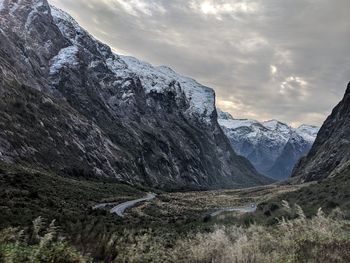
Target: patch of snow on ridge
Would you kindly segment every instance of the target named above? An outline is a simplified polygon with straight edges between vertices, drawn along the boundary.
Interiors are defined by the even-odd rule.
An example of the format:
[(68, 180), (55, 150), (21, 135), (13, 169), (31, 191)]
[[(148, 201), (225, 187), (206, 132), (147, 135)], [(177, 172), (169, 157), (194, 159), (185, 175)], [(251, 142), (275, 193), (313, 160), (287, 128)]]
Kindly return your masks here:
[(65, 66), (75, 66), (79, 65), (79, 63), (77, 59), (78, 48), (75, 46), (68, 46), (70, 47), (63, 48), (51, 61), (50, 73), (51, 75), (59, 72), (60, 69)]
[(141, 80), (146, 92), (157, 91), (155, 92), (161, 93), (168, 90), (169, 86), (175, 82), (178, 83), (184, 92), (190, 104), (190, 113), (194, 112), (209, 121), (211, 116), (215, 109), (215, 95), (213, 90), (200, 84), (192, 79), (178, 74), (168, 67), (163, 66), (155, 67), (150, 64), (128, 56), (121, 56), (121, 58), (128, 66), (129, 70), (135, 73)]
[[(51, 13), (55, 23), (65, 37), (68, 37), (73, 43), (77, 44), (77, 39), (78, 35), (82, 35), (84, 33), (94, 39), (93, 37), (89, 35), (89, 33), (82, 28), (69, 14), (58, 8), (54, 6), (50, 5)], [(72, 26), (73, 28), (75, 30), (72, 30)]]
[[(171, 89), (175, 89), (177, 96), (184, 94), (190, 107), (185, 111), (190, 115), (195, 115), (205, 122), (210, 124), (212, 115), (215, 110), (215, 92), (210, 88), (204, 86), (192, 79), (178, 74), (170, 68), (165, 66), (156, 67), (132, 57), (115, 54), (111, 55), (110, 52), (104, 52), (100, 48), (104, 45), (87, 33), (70, 15), (51, 5), (51, 13), (57, 26), (65, 37), (71, 40), (72, 44), (78, 47), (81, 39), (87, 36), (97, 42), (96, 46), (104, 59), (104, 63), (116, 76), (120, 77), (135, 76), (139, 78), (146, 92), (152, 92), (163, 93)], [(74, 49), (70, 48), (63, 53), (58, 55), (51, 71), (53, 73), (58, 69), (71, 57), (74, 63)], [(91, 67), (96, 66), (92, 62)]]
[(317, 136), (319, 129), (319, 127), (311, 125), (306, 125), (304, 124), (295, 129), (296, 133), (302, 137), (306, 140), (310, 142), (314, 142), (314, 141)]
[[(38, 8), (45, 6), (42, 0), (39, 1), (33, 1), (35, 2), (32, 6), (32, 10), (29, 14), (26, 21), (25, 25), (25, 29), (28, 30), (29, 30), (32, 23), (35, 18), (38, 14), (39, 12)], [(48, 12), (44, 12), (42, 13), (46, 13)]]
[(0, 0), (0, 11), (1, 11), (5, 8), (4, 3), (5, 0)]
[(223, 126), (228, 129), (236, 129), (242, 127), (250, 127), (254, 125), (255, 124), (259, 124), (259, 122), (255, 120), (243, 119), (218, 119), (219, 124), (222, 126)]
[(231, 119), (232, 120), (234, 119), (231, 114), (227, 112), (223, 112), (223, 111), (217, 108), (217, 113), (218, 119), (222, 119), (227, 120)]
[(273, 131), (277, 131), (283, 133), (288, 133), (290, 132), (292, 128), (286, 124), (278, 121), (276, 120), (268, 120), (270, 121), (265, 121), (261, 123), (262, 125), (268, 129)]

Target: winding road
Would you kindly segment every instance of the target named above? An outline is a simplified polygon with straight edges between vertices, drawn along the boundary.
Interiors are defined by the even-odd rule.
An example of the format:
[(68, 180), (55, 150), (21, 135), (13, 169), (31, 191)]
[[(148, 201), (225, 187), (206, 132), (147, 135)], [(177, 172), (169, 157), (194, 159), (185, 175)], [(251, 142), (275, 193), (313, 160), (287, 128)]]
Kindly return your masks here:
[[(148, 193), (145, 197), (138, 199), (132, 200), (116, 205), (116, 203), (102, 203), (94, 206), (93, 209), (99, 209), (104, 208), (108, 206), (114, 206), (110, 211), (110, 213), (114, 213), (121, 217), (124, 217), (124, 213), (126, 209), (130, 208), (138, 204), (139, 203), (149, 201), (155, 198), (156, 194), (152, 193)], [(255, 212), (257, 208), (257, 204), (252, 204), (250, 205), (245, 207), (225, 208), (219, 209), (209, 214), (210, 217), (214, 217), (222, 213), (227, 212), (232, 212), (234, 211), (244, 213), (251, 213)]]
[[(147, 196), (144, 197), (139, 199), (133, 200), (128, 201), (117, 205), (113, 207), (110, 211), (110, 213), (114, 213), (121, 217), (124, 217), (124, 214), (125, 210), (134, 206), (139, 203), (147, 201), (149, 201), (155, 198), (157, 196), (153, 193), (148, 193)], [(103, 204), (99, 204), (93, 207), (93, 209), (105, 208), (107, 206), (115, 205), (115, 203), (101, 203)]]

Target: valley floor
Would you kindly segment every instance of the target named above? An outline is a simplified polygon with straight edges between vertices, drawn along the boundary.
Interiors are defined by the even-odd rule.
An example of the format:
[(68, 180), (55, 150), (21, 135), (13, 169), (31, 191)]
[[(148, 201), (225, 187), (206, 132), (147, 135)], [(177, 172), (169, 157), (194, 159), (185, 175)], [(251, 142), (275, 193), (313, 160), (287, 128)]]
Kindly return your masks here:
[[(345, 175), (333, 180), (307, 185), (279, 184), (243, 189), (188, 192), (157, 192), (156, 198), (124, 210), (124, 217), (109, 213), (109, 208), (93, 209), (95, 205), (102, 203), (119, 203), (143, 197), (153, 189), (135, 188), (118, 182), (66, 177), (18, 166), (10, 166), (2, 164), (0, 168), (1, 207), (0, 222), (1, 231), (0, 246), (0, 262), (9, 262), (16, 257), (18, 262), (48, 262), (39, 258), (56, 257), (50, 262), (84, 262), (89, 260), (107, 262), (350, 262), (350, 202), (348, 192), (350, 181)], [(255, 213), (225, 212), (212, 217), (213, 212), (225, 208), (248, 207), (252, 205), (257, 205)], [(64, 261), (59, 261), (60, 255), (65, 257)], [(54, 220), (57, 228), (50, 224)]]

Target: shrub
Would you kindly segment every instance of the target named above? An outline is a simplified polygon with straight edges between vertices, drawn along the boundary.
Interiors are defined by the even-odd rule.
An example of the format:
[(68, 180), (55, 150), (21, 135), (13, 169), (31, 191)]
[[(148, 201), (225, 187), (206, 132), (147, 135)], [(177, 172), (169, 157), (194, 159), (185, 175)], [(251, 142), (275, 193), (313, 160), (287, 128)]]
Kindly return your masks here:
[(26, 263), (33, 262), (67, 263), (81, 263), (88, 261), (66, 242), (62, 240), (58, 240), (55, 223), (53, 220), (45, 230), (44, 225), (45, 225), (41, 217), (39, 217), (33, 221), (33, 226), (29, 229), (8, 228), (0, 231), (0, 262)]
[[(309, 219), (305, 217), (304, 213), (300, 206), (296, 205), (292, 207), (285, 201), (282, 205), (286, 211), (298, 217), (294, 219), (282, 219), (276, 226), (267, 226), (251, 225), (246, 228), (238, 226), (225, 227), (219, 226), (212, 233), (199, 233), (195, 237), (179, 243), (182, 253), (187, 255), (187, 259), (182, 262), (218, 262), (222, 263), (241, 262), (350, 262), (350, 222), (343, 219), (342, 213), (338, 210), (326, 217), (320, 208), (317, 215)], [(180, 254), (177, 258), (181, 258)]]

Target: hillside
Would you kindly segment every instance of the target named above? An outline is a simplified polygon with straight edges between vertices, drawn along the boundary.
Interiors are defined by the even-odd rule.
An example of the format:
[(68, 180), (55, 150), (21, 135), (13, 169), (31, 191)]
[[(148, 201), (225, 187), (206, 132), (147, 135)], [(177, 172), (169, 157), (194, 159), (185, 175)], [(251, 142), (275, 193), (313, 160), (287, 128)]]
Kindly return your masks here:
[(0, 11), (0, 110), (0, 160), (9, 163), (20, 163), (24, 165), (34, 165), (61, 175), (112, 178), (137, 185), (145, 185), (165, 189), (239, 187), (257, 185), (271, 181), (258, 174), (249, 161), (235, 154), (217, 122), (214, 91), (189, 78), (181, 76), (166, 67), (154, 67), (137, 59), (114, 54), (111, 49), (94, 38), (76, 23), (74, 19), (62, 11), (49, 5), (46, 0), (29, 0), (25, 1), (3, 1)]
[(350, 83), (349, 83), (343, 99), (341, 101), (333, 110), (330, 116), (326, 119), (319, 132), (315, 142), (308, 155), (300, 161), (293, 172), (293, 177), (297, 177), (301, 181), (314, 181), (336, 177), (343, 174), (348, 174), (350, 159), (350, 106)]

